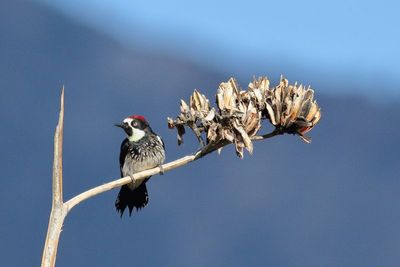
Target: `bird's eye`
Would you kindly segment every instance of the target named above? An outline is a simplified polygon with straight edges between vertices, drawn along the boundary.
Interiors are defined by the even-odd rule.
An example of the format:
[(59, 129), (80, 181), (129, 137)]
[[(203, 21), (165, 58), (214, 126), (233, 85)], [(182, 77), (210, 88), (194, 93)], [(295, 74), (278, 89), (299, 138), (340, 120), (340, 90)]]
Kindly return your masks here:
[(137, 127), (138, 125), (139, 124), (135, 121), (132, 121), (131, 125), (134, 127)]

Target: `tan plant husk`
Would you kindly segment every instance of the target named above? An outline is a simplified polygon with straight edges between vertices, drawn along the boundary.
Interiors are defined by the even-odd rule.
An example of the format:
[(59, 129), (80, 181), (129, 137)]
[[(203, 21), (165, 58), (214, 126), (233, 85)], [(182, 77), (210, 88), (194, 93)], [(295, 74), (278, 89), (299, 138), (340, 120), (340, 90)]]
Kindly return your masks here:
[(310, 87), (306, 88), (302, 85), (298, 86), (297, 84), (289, 85), (288, 80), (281, 77), (280, 84), (271, 90), (269, 90), (266, 99), (266, 108), (269, 114), (266, 116), (275, 127), (284, 133), (297, 134), (308, 144), (312, 139), (304, 134), (309, 131), (317, 124), (321, 117), (321, 113), (320, 108), (315, 100), (313, 100), (314, 92)]

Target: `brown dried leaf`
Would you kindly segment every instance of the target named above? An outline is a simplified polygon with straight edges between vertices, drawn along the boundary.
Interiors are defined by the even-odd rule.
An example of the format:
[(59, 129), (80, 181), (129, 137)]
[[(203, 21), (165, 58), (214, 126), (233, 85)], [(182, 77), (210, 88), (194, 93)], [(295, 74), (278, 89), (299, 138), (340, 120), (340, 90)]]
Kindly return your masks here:
[(243, 150), (244, 146), (243, 142), (238, 140), (239, 139), (235, 139), (235, 148), (237, 155), (241, 158), (243, 158)]
[(207, 134), (208, 143), (209, 142), (213, 142), (217, 140), (218, 138), (217, 129), (218, 131), (218, 125), (217, 123), (213, 123), (209, 128)]
[(307, 100), (303, 102), (300, 113), (297, 115), (305, 118), (306, 118), (309, 112), (312, 105), (312, 101), (311, 103), (310, 99), (307, 99)]
[(268, 90), (269, 92), (269, 80), (265, 77), (261, 77), (256, 80), (254, 78), (253, 82), (249, 83), (248, 87), (248, 91), (250, 94), (254, 102), (261, 106), (265, 105), (264, 104), (265, 98), (267, 95)]
[(176, 125), (177, 130), (178, 134), (177, 132), (178, 145), (181, 145), (183, 142), (183, 135), (185, 134), (185, 130), (183, 125)]
[(204, 120), (209, 121), (210, 121), (214, 120), (215, 116), (215, 110), (216, 109), (212, 108), (204, 119)]
[(222, 90), (220, 85), (220, 87), (217, 91), (216, 100), (218, 107), (220, 110), (224, 110), (224, 105), (223, 88)]
[(255, 108), (251, 102), (250, 102), (246, 113), (246, 117), (244, 122), (245, 130), (249, 136), (253, 136), (254, 135), (257, 133), (261, 126), (261, 112), (260, 112)]
[(181, 113), (184, 113), (189, 111), (189, 108), (185, 101), (181, 99), (181, 103), (180, 107)]
[(217, 94), (217, 103), (220, 110), (225, 110), (230, 112), (231, 113), (237, 110), (236, 107), (236, 102), (238, 98), (239, 91), (236, 82), (232, 77), (228, 82), (221, 83), (218, 89)]
[(230, 129), (223, 129), (222, 132), (222, 139), (225, 139), (231, 142), (233, 142), (235, 140), (235, 136), (231, 131)]
[(203, 112), (207, 112), (209, 109), (209, 102), (207, 98), (197, 90), (194, 90), (194, 93), (192, 94), (191, 101), (191, 107), (196, 110), (205, 113)]
[(309, 144), (309, 142), (310, 144), (312, 140), (311, 137), (301, 134), (299, 135), (301, 139), (305, 142)]
[[(233, 124), (233, 125), (236, 130), (240, 135), (241, 138), (240, 138), (243, 144), (243, 148), (244, 147), (248, 150), (251, 155), (253, 151), (253, 147), (252, 142), (247, 133), (244, 129), (242, 125), (239, 124), (237, 120), (235, 120)], [(238, 135), (237, 134), (235, 140), (237, 140)]]
[(319, 108), (317, 113), (315, 114), (314, 119), (310, 122), (312, 122), (313, 126), (317, 124), (319, 121), (321, 117), (321, 113), (320, 108)]
[(276, 126), (277, 125), (277, 121), (276, 120), (274, 111), (272, 106), (268, 103), (266, 103), (266, 107), (269, 117), (270, 120), (272, 124)]
[(308, 114), (307, 114), (306, 118), (308, 121), (312, 121), (312, 120), (318, 111), (318, 107), (316, 103), (314, 102), (316, 101), (313, 101), (309, 110)]

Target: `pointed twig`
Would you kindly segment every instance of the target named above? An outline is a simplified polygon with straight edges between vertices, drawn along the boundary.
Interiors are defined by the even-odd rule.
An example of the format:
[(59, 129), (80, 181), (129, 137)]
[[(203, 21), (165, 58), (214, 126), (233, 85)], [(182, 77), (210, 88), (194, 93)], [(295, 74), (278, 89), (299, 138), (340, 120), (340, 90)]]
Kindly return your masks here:
[(49, 267), (55, 265), (56, 257), (60, 234), (64, 219), (66, 215), (66, 211), (63, 203), (62, 182), (62, 153), (63, 131), (64, 109), (64, 88), (62, 88), (61, 95), (61, 100), (59, 118), (58, 124), (55, 131), (54, 142), (53, 176), (52, 179), (52, 206), (47, 234), (42, 259), (42, 267)]

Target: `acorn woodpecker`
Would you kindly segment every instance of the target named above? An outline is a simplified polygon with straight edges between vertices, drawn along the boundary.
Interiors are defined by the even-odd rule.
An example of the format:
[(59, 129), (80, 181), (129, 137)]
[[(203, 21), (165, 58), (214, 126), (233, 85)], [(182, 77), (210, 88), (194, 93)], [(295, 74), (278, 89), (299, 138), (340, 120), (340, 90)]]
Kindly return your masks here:
[[(120, 152), (120, 157), (119, 157), (121, 177), (130, 176), (138, 172), (160, 166), (165, 161), (165, 148), (162, 139), (154, 133), (144, 117), (139, 115), (135, 115), (125, 118), (121, 124), (114, 125), (121, 128), (127, 133), (127, 138), (122, 141)], [(146, 185), (146, 183), (150, 177), (145, 178), (147, 179), (130, 183), (121, 187), (120, 191), (115, 202), (115, 206), (118, 213), (122, 216), (127, 206), (129, 209), (129, 215), (131, 216), (134, 207), (137, 211), (146, 206), (149, 200)]]

